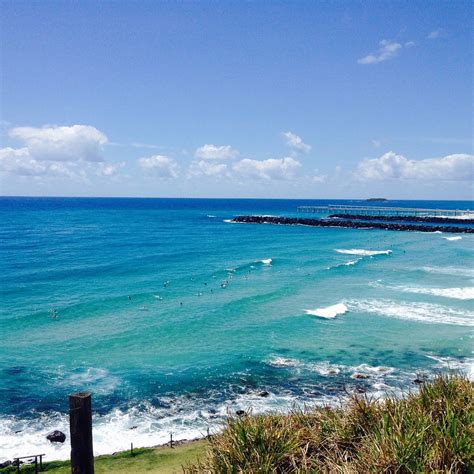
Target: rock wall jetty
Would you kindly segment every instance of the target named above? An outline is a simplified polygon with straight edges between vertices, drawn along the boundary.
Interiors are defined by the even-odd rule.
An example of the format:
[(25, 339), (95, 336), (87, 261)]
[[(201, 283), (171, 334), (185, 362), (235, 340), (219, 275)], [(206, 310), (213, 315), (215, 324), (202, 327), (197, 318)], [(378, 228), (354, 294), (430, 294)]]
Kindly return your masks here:
[(361, 229), (377, 229), (399, 231), (435, 232), (452, 233), (474, 233), (474, 227), (460, 226), (409, 224), (390, 222), (364, 222), (355, 220), (337, 219), (323, 219), (301, 218), (277, 216), (237, 216), (231, 220), (236, 223), (259, 224), (294, 225), (301, 225), (315, 227), (333, 227)]
[(329, 218), (336, 218), (350, 220), (380, 221), (416, 222), (448, 224), (474, 224), (474, 219), (466, 218), (461, 219), (459, 218), (442, 217), (430, 216), (404, 216), (382, 215), (344, 214), (337, 213), (329, 215)]

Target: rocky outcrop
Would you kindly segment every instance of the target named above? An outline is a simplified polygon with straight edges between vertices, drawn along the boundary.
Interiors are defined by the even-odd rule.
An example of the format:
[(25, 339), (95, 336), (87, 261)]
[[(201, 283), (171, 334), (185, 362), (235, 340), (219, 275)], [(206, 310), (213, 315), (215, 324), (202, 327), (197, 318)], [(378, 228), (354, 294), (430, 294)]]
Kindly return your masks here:
[(57, 430), (50, 432), (46, 437), (50, 442), (55, 443), (64, 443), (65, 439), (66, 439), (66, 435), (62, 432), (58, 430)]
[(454, 233), (474, 233), (474, 227), (460, 226), (449, 226), (409, 224), (380, 222), (372, 222), (352, 221), (343, 219), (338, 220), (303, 218), (268, 216), (237, 216), (231, 220), (237, 223), (260, 224), (299, 225), (318, 227), (332, 227), (362, 229), (377, 229), (399, 231), (435, 232)]

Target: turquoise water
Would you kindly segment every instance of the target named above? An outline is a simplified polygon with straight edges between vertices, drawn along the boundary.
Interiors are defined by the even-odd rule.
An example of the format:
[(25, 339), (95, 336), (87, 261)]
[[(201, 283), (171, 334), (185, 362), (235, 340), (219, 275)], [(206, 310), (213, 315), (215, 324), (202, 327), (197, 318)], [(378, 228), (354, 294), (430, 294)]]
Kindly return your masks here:
[[(295, 403), (335, 403), (345, 391), (365, 390), (374, 395), (413, 387), (414, 377), (450, 368), (472, 374), (473, 326), (474, 235), (462, 234), (459, 240), (447, 240), (448, 234), (236, 224), (227, 221), (237, 214), (288, 215), (311, 201), (114, 199), (51, 199), (1, 198), (1, 244), (0, 439), (0, 458), (46, 451), (49, 459), (69, 456), (69, 446), (50, 446), (43, 436), (52, 429), (67, 431), (67, 395), (75, 391), (92, 390), (94, 410), (94, 440), (96, 453), (113, 452), (131, 445), (154, 445), (167, 440), (171, 431), (176, 439), (193, 437), (218, 428), (227, 414), (238, 409), (287, 410)], [(392, 202), (396, 206), (472, 208), (472, 202), (406, 202)], [(369, 376), (363, 380), (352, 377), (356, 372)], [(262, 390), (270, 392), (268, 397), (258, 396)]]

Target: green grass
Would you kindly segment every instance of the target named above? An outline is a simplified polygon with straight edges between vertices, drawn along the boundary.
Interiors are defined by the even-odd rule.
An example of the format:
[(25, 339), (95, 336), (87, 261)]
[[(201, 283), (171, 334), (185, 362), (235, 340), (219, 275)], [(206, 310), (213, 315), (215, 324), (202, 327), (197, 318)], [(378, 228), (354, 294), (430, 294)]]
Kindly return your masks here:
[(230, 418), (223, 433), (212, 438), (206, 457), (199, 462), (187, 466), (186, 472), (219, 473), (292, 473), (315, 472), (354, 473), (417, 473), (432, 472), (455, 473), (474, 473), (474, 432), (473, 385), (464, 378), (457, 376), (440, 376), (431, 382), (423, 385), (417, 393), (412, 393), (401, 399), (389, 398), (382, 401), (371, 400), (362, 396), (354, 396), (339, 409), (323, 408), (307, 411), (299, 411), (286, 415), (273, 414)]
[[(133, 457), (127, 452), (97, 457), (95, 463), (95, 473), (158, 473), (163, 474), (184, 472), (191, 473), (243, 473), (247, 474), (288, 473), (439, 473), (474, 473), (474, 388), (472, 383), (460, 376), (440, 376), (429, 383), (423, 384), (418, 392), (407, 394), (403, 399), (387, 398), (383, 400), (372, 400), (364, 396), (353, 396), (339, 408), (320, 408), (307, 411), (295, 411), (287, 415), (273, 414), (229, 418), (223, 433), (213, 436), (209, 441), (201, 440), (171, 448), (137, 449)], [(45, 463), (45, 472), (63, 474), (71, 472), (69, 462)], [(32, 472), (32, 468), (24, 467), (21, 472)], [(0, 472), (14, 472), (13, 467)]]
[[(95, 458), (94, 466), (96, 474), (107, 473), (125, 473), (130, 474), (139, 473), (162, 474), (183, 473), (182, 466), (190, 463), (197, 462), (198, 458), (204, 456), (208, 441), (202, 440), (189, 443), (179, 445), (174, 448), (146, 448), (134, 449), (134, 454), (132, 457), (129, 451), (124, 451), (113, 456), (111, 455), (99, 456)], [(50, 474), (70, 474), (71, 470), (69, 461), (54, 461), (52, 462), (44, 463), (44, 471)], [(32, 466), (24, 466), (21, 470), (22, 473), (34, 473)], [(9, 467), (0, 471), (2, 473), (11, 473), (16, 472), (16, 468)]]

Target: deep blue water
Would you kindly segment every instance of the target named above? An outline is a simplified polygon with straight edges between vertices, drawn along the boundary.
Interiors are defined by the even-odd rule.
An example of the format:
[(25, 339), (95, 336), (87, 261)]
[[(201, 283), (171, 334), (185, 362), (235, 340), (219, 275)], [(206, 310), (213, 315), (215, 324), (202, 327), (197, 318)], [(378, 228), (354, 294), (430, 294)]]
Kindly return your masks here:
[[(450, 368), (472, 373), (473, 281), (473, 235), (237, 224), (226, 222), (237, 214), (293, 215), (298, 205), (367, 204), (359, 201), (162, 199), (0, 198), (1, 279), (0, 402), (0, 458), (44, 450), (51, 457), (68, 457), (68, 446), (52, 447), (43, 436), (51, 428), (67, 429), (67, 394), (81, 390), (92, 390), (95, 410), (94, 439), (97, 453), (124, 449), (131, 443), (151, 446), (167, 439), (171, 430), (176, 438), (197, 436), (209, 427), (216, 430), (227, 413), (239, 409), (289, 409), (293, 403), (329, 403), (341, 396), (343, 387), (377, 394), (411, 387), (414, 376)], [(473, 202), (391, 201), (382, 205), (449, 208), (474, 208)], [(366, 379), (353, 379), (354, 372), (370, 376)], [(267, 398), (257, 396), (262, 389), (271, 393)]]

